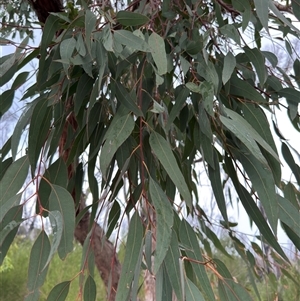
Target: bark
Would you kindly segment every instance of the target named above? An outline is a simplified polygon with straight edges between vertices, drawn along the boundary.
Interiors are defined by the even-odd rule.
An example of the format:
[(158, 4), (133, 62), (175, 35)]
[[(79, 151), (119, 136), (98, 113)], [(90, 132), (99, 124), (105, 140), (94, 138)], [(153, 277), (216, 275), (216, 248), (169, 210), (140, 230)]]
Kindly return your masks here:
[[(97, 267), (100, 273), (102, 279), (105, 285), (107, 292), (107, 300), (111, 301), (115, 300), (116, 292), (120, 275), (121, 269), (121, 265), (116, 256), (114, 247), (112, 243), (106, 239), (105, 234), (102, 228), (95, 222), (93, 226), (93, 231), (90, 240), (91, 246), (94, 253), (95, 261)], [(87, 212), (81, 220), (75, 230), (75, 238), (83, 245), (86, 238), (89, 232), (90, 214)]]

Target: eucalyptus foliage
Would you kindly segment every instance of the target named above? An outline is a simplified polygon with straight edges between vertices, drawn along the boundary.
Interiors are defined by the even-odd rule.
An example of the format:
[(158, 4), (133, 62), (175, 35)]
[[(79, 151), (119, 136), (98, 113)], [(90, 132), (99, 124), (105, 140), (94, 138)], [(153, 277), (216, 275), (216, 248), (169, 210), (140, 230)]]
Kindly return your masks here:
[[(255, 257), (262, 257), (269, 268), (268, 276), (273, 277), (272, 267), (276, 266), (287, 276), (290, 260), (276, 238), (279, 222), (296, 249), (300, 248), (299, 186), (300, 182), (299, 151), (290, 147), (285, 138), (284, 128), (277, 123), (277, 112), (286, 112), (287, 119), (299, 136), (300, 62), (292, 40), (300, 38), (300, 5), (298, 0), (286, 1), (282, 4), (271, 0), (137, 1), (128, 4), (78, 0), (67, 4), (64, 12), (50, 14), (44, 25), (40, 45), (33, 46), (32, 37), (40, 26), (26, 2), (10, 1), (2, 6), (1, 46), (14, 45), (15, 51), (0, 58), (1, 116), (8, 112), (15, 98), (20, 97), (22, 113), (11, 135), (1, 147), (0, 186), (0, 263), (2, 263), (21, 223), (29, 217), (22, 214), (29, 200), (36, 199), (36, 214), (43, 227), (32, 248), (30, 257), (26, 300), (39, 300), (39, 289), (45, 281), (49, 264), (56, 252), (64, 260), (73, 248), (73, 235), (76, 225), (82, 217), (79, 204), (85, 181), (92, 196), (91, 225), (104, 203), (110, 205), (107, 221), (107, 236), (120, 227), (127, 216), (129, 223), (125, 258), (116, 295), (117, 301), (135, 300), (139, 286), (139, 277), (144, 269), (155, 275), (156, 300), (172, 300), (172, 291), (179, 300), (260, 300), (256, 282), (262, 280)], [(271, 248), (271, 256), (265, 257), (257, 241), (246, 245), (235, 231), (236, 223), (230, 219), (225, 189), (244, 206), (250, 220), (260, 230), (257, 239)], [(248, 268), (250, 287), (238, 282), (221, 261), (212, 258), (211, 248), (217, 248), (230, 257), (216, 234), (218, 226), (230, 237), (234, 246)], [(96, 286), (87, 261), (93, 226), (87, 237), (80, 281), (84, 300), (96, 300)], [(201, 181), (199, 173), (201, 169), (207, 174), (219, 213), (213, 222), (209, 219), (200, 201)], [(70, 282), (57, 283), (47, 300), (65, 300)], [(267, 43), (277, 43), (284, 48), (284, 53), (262, 50)], [(289, 166), (293, 175), (288, 181), (282, 178), (282, 166)], [(285, 70), (280, 63), (288, 55), (292, 60), (292, 68)], [(33, 187), (28, 181), (28, 171), (35, 190), (21, 202), (22, 195)], [(47, 216), (52, 228), (51, 239), (44, 225)], [(32, 64), (37, 67), (32, 71), (23, 68)]]

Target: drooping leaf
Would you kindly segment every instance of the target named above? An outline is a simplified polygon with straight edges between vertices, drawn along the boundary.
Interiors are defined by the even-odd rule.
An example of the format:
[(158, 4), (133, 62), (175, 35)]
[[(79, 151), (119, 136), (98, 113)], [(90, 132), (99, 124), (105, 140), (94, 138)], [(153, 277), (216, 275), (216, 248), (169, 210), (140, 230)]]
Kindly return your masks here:
[(15, 206), (11, 208), (4, 214), (3, 213), (3, 218), (0, 219), (0, 265), (2, 265), (3, 261), (4, 260), (8, 250), (16, 235), (20, 224), (22, 223), (23, 205), (18, 205), (20, 206)]
[(191, 196), (189, 190), (182, 173), (179, 168), (170, 146), (164, 138), (160, 134), (153, 132), (150, 136), (149, 141), (151, 148), (170, 177), (181, 194), (183, 198), (187, 204), (187, 206), (191, 208), (192, 204)]
[(167, 59), (165, 47), (165, 42), (163, 38), (154, 32), (149, 36), (148, 43), (150, 47), (152, 56), (156, 65), (157, 69), (159, 75), (164, 75), (167, 71)]
[(263, 205), (265, 211), (271, 227), (276, 235), (277, 230), (278, 216), (278, 207), (277, 198), (275, 190), (275, 183), (271, 172), (269, 168), (261, 164), (253, 155), (244, 153), (239, 153), (238, 158), (242, 164), (250, 179), (253, 185), (253, 187), (257, 192), (260, 200)]
[(29, 265), (28, 270), (28, 278), (27, 285), (28, 293), (25, 298), (26, 301), (39, 301), (39, 293), (40, 295), (39, 289), (43, 284), (46, 278), (47, 273), (48, 269), (48, 266), (45, 267), (50, 251), (50, 242), (47, 234), (42, 230), (31, 249)]
[(118, 149), (129, 136), (131, 134), (135, 124), (131, 114), (128, 114), (120, 117), (116, 114), (104, 138), (105, 141), (101, 151), (100, 158), (100, 166), (103, 176), (106, 177), (109, 165), (113, 157)]
[(214, 168), (212, 168), (209, 164), (208, 167), (209, 177), (212, 187), (213, 192), (219, 209), (226, 223), (227, 221), (228, 223), (228, 218), (227, 214), (226, 203), (223, 192), (223, 187), (222, 187), (220, 171), (218, 157), (218, 156), (215, 149), (213, 152), (214, 164)]
[(131, 219), (129, 227), (128, 236), (127, 240), (126, 247), (124, 262), (121, 273), (116, 296), (116, 301), (122, 301), (127, 300), (130, 292), (132, 281), (133, 281), (134, 273), (137, 264), (136, 260), (139, 256), (140, 252), (142, 252), (143, 236), (143, 232), (144, 232), (142, 224), (139, 216), (137, 212), (136, 212)]
[[(180, 242), (186, 246), (185, 252), (189, 258), (190, 258), (196, 261), (191, 263), (194, 271), (197, 276), (200, 289), (208, 300), (214, 300), (214, 294), (209, 280), (204, 266), (204, 258), (203, 258), (196, 235), (194, 231), (188, 223), (184, 219), (180, 225), (179, 234)], [(198, 262), (202, 262), (202, 264)]]
[(267, 31), (269, 30), (268, 23), (269, 18), (268, 15), (269, 12), (268, 9), (267, 1), (265, 0), (254, 0), (255, 10), (256, 8), (256, 13), (262, 25), (265, 29)]
[(165, 257), (164, 261), (169, 278), (171, 284), (176, 295), (178, 300), (182, 300), (183, 299), (184, 289), (181, 277), (181, 273), (182, 271), (180, 267), (180, 262), (179, 264), (180, 256), (179, 247), (176, 233), (175, 233), (173, 229), (168, 251)]
[(156, 273), (161, 265), (167, 253), (170, 243), (172, 234), (173, 216), (173, 210), (168, 199), (166, 195), (158, 184), (151, 178), (150, 180), (149, 187), (150, 196), (155, 208), (156, 222), (156, 246), (154, 266), (154, 273)]
[(25, 156), (19, 159), (11, 164), (8, 168), (0, 182), (0, 206), (2, 207), (3, 204), (9, 199), (16, 195), (23, 185), (28, 174), (28, 170), (29, 166), (28, 158), (29, 157)]
[(224, 64), (222, 74), (222, 80), (223, 84), (226, 84), (231, 77), (232, 74), (236, 66), (236, 60), (234, 56), (231, 52), (228, 52), (224, 59)]
[[(59, 186), (55, 185), (51, 185), (51, 193), (49, 197), (49, 207), (50, 211), (59, 211), (62, 217), (63, 223), (62, 236), (58, 248), (58, 253), (61, 259), (64, 259), (68, 253), (72, 252), (73, 248), (73, 235), (75, 228), (75, 215), (74, 202), (72, 197), (69, 192), (65, 189)], [(57, 223), (56, 227), (61, 227), (61, 221), (57, 220), (58, 224)]]
[(186, 299), (184, 300), (189, 301), (205, 301), (205, 300), (202, 294), (198, 289), (196, 285), (190, 280), (187, 278), (186, 277), (185, 285)]

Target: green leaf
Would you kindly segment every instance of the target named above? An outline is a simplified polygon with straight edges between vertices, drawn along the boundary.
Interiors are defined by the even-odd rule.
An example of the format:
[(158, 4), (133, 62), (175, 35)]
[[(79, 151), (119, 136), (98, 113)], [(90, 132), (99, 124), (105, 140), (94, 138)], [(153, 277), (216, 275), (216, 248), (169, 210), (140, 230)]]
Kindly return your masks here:
[(220, 115), (221, 122), (232, 132), (243, 142), (252, 153), (255, 156), (263, 163), (265, 164), (266, 161), (258, 147), (256, 143), (257, 142), (279, 162), (280, 161), (278, 156), (272, 148), (255, 130), (244, 118), (237, 113), (229, 109), (224, 108), (224, 110), (231, 120)]
[(122, 301), (127, 300), (130, 290), (134, 275), (134, 272), (136, 268), (137, 259), (142, 251), (144, 230), (139, 216), (137, 212), (135, 212), (130, 222), (126, 247), (124, 262), (122, 268), (119, 282), (116, 297), (116, 301)]
[[(277, 149), (270, 128), (269, 123), (266, 116), (261, 108), (254, 105), (255, 104), (251, 104), (243, 103), (242, 110), (245, 118), (248, 122), (260, 135), (268, 144), (274, 151), (278, 155)], [(275, 181), (278, 186), (280, 185), (281, 177), (281, 167), (280, 162), (266, 151), (262, 150), (263, 155), (265, 156), (272, 171)]]
[(276, 238), (272, 232), (260, 210), (248, 191), (241, 185), (238, 179), (231, 160), (226, 157), (225, 162), (227, 172), (231, 178), (242, 204), (251, 219), (252, 219), (263, 236), (270, 245), (276, 251), (286, 260), (288, 261), (288, 259), (281, 247), (278, 243)]
[(95, 281), (91, 275), (90, 274), (86, 280), (84, 287), (84, 301), (94, 301), (96, 300), (96, 296), (97, 292), (96, 285)]
[(178, 300), (182, 300), (183, 299), (183, 295), (184, 289), (181, 277), (182, 270), (181, 269), (179, 261), (180, 259), (180, 255), (178, 243), (177, 236), (174, 230), (173, 229), (169, 248), (167, 254), (164, 260), (164, 262), (169, 279)]
[(103, 176), (106, 177), (110, 163), (117, 150), (130, 135), (132, 133), (135, 124), (131, 114), (124, 115), (126, 116), (121, 116), (115, 115), (111, 124), (104, 138), (105, 141), (100, 154), (100, 165)]
[(179, 231), (179, 235), (181, 243), (184, 244), (185, 248), (186, 255), (190, 258), (195, 260), (195, 262), (191, 261), (191, 264), (199, 282), (198, 281), (201, 291), (204, 293), (207, 300), (215, 300), (213, 291), (208, 277), (205, 269), (204, 265), (198, 262), (204, 262), (201, 252), (198, 240), (197, 239), (195, 231), (191, 227), (185, 220), (182, 220)]
[(288, 164), (294, 175), (299, 185), (300, 185), (300, 169), (299, 165), (296, 164), (292, 154), (288, 146), (284, 143), (282, 143), (282, 154), (285, 160)]
[(222, 34), (226, 37), (231, 39), (239, 45), (240, 45), (240, 35), (239, 33), (233, 24), (227, 24), (223, 26), (220, 29), (221, 34)]
[[(59, 186), (55, 185), (51, 185), (51, 193), (49, 197), (49, 207), (50, 211), (58, 211), (61, 213), (63, 221), (63, 229), (62, 235), (58, 249), (59, 258), (64, 259), (67, 255), (67, 254), (73, 251), (73, 238), (75, 227), (75, 215), (74, 202), (72, 197), (69, 192), (65, 189)], [(60, 223), (58, 220), (58, 227)]]
[(21, 188), (25, 181), (28, 174), (28, 170), (29, 166), (28, 157), (24, 156), (11, 164), (5, 173), (3, 177), (0, 182), (0, 206), (2, 209), (2, 205), (9, 199), (16, 195), (17, 193)]
[(262, 25), (268, 33), (269, 29), (268, 24), (269, 19), (268, 15), (269, 11), (268, 6), (268, 1), (266, 0), (254, 0), (254, 3), (257, 15)]
[(300, 91), (297, 90), (293, 88), (283, 88), (276, 93), (278, 93), (280, 97), (285, 97), (287, 101), (291, 102), (295, 104), (299, 104), (300, 100)]
[(47, 301), (65, 301), (68, 294), (71, 282), (72, 281), (65, 281), (58, 284), (51, 290), (47, 299)]
[(128, 93), (128, 92), (122, 84), (118, 82), (116, 82), (116, 92), (117, 100), (122, 104), (128, 109), (133, 112), (136, 116), (143, 116), (143, 114), (139, 107), (137, 106), (137, 102), (135, 94), (131, 93)]
[(90, 53), (91, 49), (91, 35), (93, 30), (95, 30), (95, 26), (97, 21), (97, 18), (94, 13), (87, 9), (85, 12), (85, 39), (87, 48)]
[(300, 215), (299, 210), (295, 207), (287, 200), (279, 195), (277, 195), (279, 210), (279, 219), (287, 225), (290, 229), (294, 231), (296, 235), (300, 238)]
[(232, 74), (235, 69), (236, 65), (236, 60), (234, 56), (231, 52), (228, 52), (224, 59), (224, 64), (222, 74), (222, 81), (224, 85), (226, 84), (231, 77)]
[(177, 188), (185, 201), (187, 205), (191, 210), (192, 207), (192, 199), (187, 185), (180, 169), (179, 168), (169, 143), (159, 134), (153, 131), (150, 136), (149, 141), (151, 148)]
[[(205, 300), (202, 294), (198, 289), (197, 287), (190, 279), (186, 278), (185, 285), (185, 290), (186, 294), (185, 299), (187, 301), (205, 301)], [(212, 298), (211, 300), (213, 300)]]
[(15, 195), (10, 198), (5, 199), (5, 200), (0, 203), (1, 210), (0, 211), (0, 220), (1, 222), (3, 218), (6, 213), (13, 207), (17, 206), (21, 203), (22, 193), (20, 193)]
[(236, 75), (233, 75), (230, 80), (230, 94), (238, 96), (242, 98), (243, 99), (247, 99), (251, 101), (255, 101), (259, 103), (265, 103), (266, 101), (264, 97), (251, 85), (246, 81), (244, 80), (239, 79)]
[(121, 209), (118, 201), (114, 201), (111, 209), (109, 214), (108, 221), (108, 228), (106, 232), (106, 236), (109, 238), (112, 232), (118, 225), (117, 223), (119, 219), (121, 213)]
[(173, 210), (171, 205), (166, 195), (158, 184), (150, 177), (149, 189), (150, 195), (155, 208), (156, 220), (156, 246), (154, 266), (154, 273), (156, 274), (162, 263), (167, 253), (170, 244), (172, 232), (173, 220)]
[(167, 73), (167, 59), (165, 47), (165, 42), (163, 38), (154, 32), (149, 36), (148, 43), (150, 47), (152, 56), (157, 68), (157, 73), (160, 75)]
[[(0, 265), (2, 265), (4, 259), (10, 246), (14, 239), (17, 233), (19, 226), (22, 222), (23, 207), (24, 206), (21, 205), (10, 208), (4, 216), (4, 212), (3, 214), (3, 220), (1, 217), (0, 228)], [(2, 215), (2, 207), (0, 211)]]
[(114, 32), (114, 38), (116, 41), (116, 42), (126, 46), (134, 50), (146, 52), (148, 52), (150, 51), (149, 46), (143, 39), (135, 35), (131, 32), (126, 30), (119, 30)]
[(146, 16), (139, 13), (130, 12), (128, 11), (119, 11), (116, 16), (117, 21), (122, 25), (127, 26), (141, 26), (149, 22), (149, 18)]
[(5, 91), (0, 95), (1, 102), (0, 111), (0, 118), (1, 118), (3, 114), (9, 110), (13, 102), (14, 97), (15, 93), (16, 92), (12, 89), (9, 89)]
[(219, 279), (219, 285), (218, 287), (221, 300), (236, 301), (253, 301), (253, 300), (248, 293), (244, 287), (237, 283), (233, 280), (229, 279)]
[(33, 110), (30, 125), (28, 137), (28, 156), (31, 167), (32, 175), (35, 171), (37, 163), (41, 150), (43, 147), (50, 129), (50, 124), (52, 117), (52, 111), (50, 107), (48, 107), (48, 103), (46, 99), (41, 98), (35, 106)]
[[(169, 129), (170, 129), (171, 125), (172, 124), (186, 102), (190, 92), (188, 88), (189, 87), (181, 89), (176, 98), (174, 106), (172, 108), (167, 121), (166, 128)], [(186, 83), (189, 84), (193, 84), (191, 83)]]
[(50, 251), (49, 256), (46, 263), (44, 267), (46, 267), (48, 265), (58, 249), (62, 237), (63, 231), (63, 221), (61, 213), (58, 211), (50, 211), (48, 215), (51, 223), (53, 237)]
[(227, 221), (228, 223), (228, 218), (227, 214), (226, 203), (223, 192), (223, 187), (222, 187), (220, 171), (219, 165), (218, 156), (215, 150), (213, 150), (214, 165), (214, 169), (209, 165), (208, 164), (208, 169), (209, 177), (212, 187), (213, 192), (219, 209), (226, 223)]
[(29, 74), (29, 72), (22, 72), (21, 74), (20, 72), (14, 81), (14, 83), (12, 85), (12, 89), (16, 90), (17, 89), (25, 83)]
[(250, 61), (254, 66), (259, 80), (260, 85), (263, 86), (267, 78), (267, 74), (265, 64), (265, 59), (261, 52), (257, 48), (253, 48), (251, 49), (247, 46), (243, 48)]
[(50, 243), (49, 239), (47, 235), (44, 231), (41, 231), (34, 244), (31, 250), (28, 271), (28, 280), (27, 285), (28, 293), (25, 299), (27, 301), (32, 300), (30, 301), (35, 301), (39, 300), (39, 289), (43, 284), (46, 278), (48, 266), (45, 267), (45, 265), (49, 256), (50, 250)]
[(293, 12), (297, 19), (300, 21), (300, 1), (298, 0), (291, 0), (291, 4), (293, 9)]
[(275, 183), (271, 172), (269, 168), (261, 164), (254, 155), (244, 153), (240, 152), (238, 156), (239, 161), (241, 162), (251, 181), (254, 189), (257, 191), (259, 198), (265, 210), (266, 215), (273, 230), (275, 234), (277, 230), (278, 214), (278, 207), (277, 198), (275, 190)]

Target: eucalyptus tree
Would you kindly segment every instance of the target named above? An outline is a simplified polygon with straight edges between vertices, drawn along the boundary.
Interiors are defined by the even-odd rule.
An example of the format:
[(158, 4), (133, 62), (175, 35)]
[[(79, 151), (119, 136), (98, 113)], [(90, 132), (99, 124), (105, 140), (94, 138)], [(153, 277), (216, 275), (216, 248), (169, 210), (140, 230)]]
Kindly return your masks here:
[[(17, 95), (20, 99), (22, 112), (12, 134), (2, 145), (0, 176), (1, 264), (19, 228), (28, 217), (22, 214), (27, 203), (34, 201), (37, 206), (34, 215), (41, 225), (41, 231), (33, 245), (30, 256), (26, 300), (37, 300), (53, 256), (57, 252), (62, 260), (68, 260), (67, 254), (72, 253), (74, 236), (83, 246), (82, 263), (79, 272), (79, 299), (96, 300), (94, 265), (98, 269), (106, 287), (108, 300), (136, 300), (140, 287), (140, 275), (144, 273), (145, 300), (245, 300), (260, 299), (256, 281), (261, 279), (254, 256), (265, 256), (256, 239), (271, 247), (271, 257), (264, 260), (270, 268), (268, 276), (273, 279), (272, 266), (276, 266), (283, 274), (291, 276), (286, 268), (291, 262), (277, 239), (278, 223), (299, 250), (300, 225), (299, 204), (300, 168), (296, 161), (300, 154), (285, 138), (285, 128), (276, 117), (279, 111), (286, 111), (287, 121), (299, 136), (300, 63), (290, 39), (299, 37), (300, 4), (298, 0), (286, 1), (284, 5), (275, 1), (201, 0), (173, 1), (141, 0), (125, 3), (121, 1), (59, 1), (33, 0), (28, 2), (12, 1), (1, 2), (1, 46), (12, 45), (15, 51), (1, 57), (1, 116), (8, 111)], [(227, 234), (248, 270), (250, 287), (238, 282), (220, 260), (214, 259), (212, 249), (216, 248), (230, 257), (215, 232), (218, 226)], [(251, 223), (257, 226), (259, 234), (255, 240), (242, 241), (235, 230), (236, 222), (230, 218), (225, 190), (245, 208)], [(209, 180), (220, 218), (212, 220), (205, 213), (199, 171), (202, 167)], [(292, 70), (286, 71), (281, 68), (279, 58), (272, 52), (263, 50), (262, 46), (268, 42), (282, 45), (294, 61)], [(125, 256), (122, 268), (117, 256), (117, 244), (120, 240), (120, 229), (124, 220), (129, 220)], [(47, 300), (65, 300), (72, 280), (56, 284)], [(105, 227), (99, 226), (98, 218), (104, 205), (109, 207)], [(292, 176), (286, 181), (282, 176), (282, 167), (288, 164)], [(42, 32), (40, 44), (32, 42), (41, 28)], [(91, 197), (84, 195), (87, 181)], [(114, 229), (116, 234), (113, 244), (109, 240)], [(52, 229), (51, 234), (45, 225), (49, 219)], [(27, 65), (36, 66), (30, 71), (23, 71)], [(21, 197), (33, 188), (32, 196)], [(276, 141), (282, 146), (277, 150)]]

